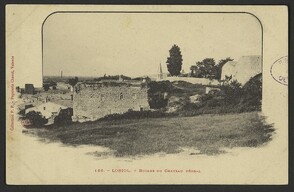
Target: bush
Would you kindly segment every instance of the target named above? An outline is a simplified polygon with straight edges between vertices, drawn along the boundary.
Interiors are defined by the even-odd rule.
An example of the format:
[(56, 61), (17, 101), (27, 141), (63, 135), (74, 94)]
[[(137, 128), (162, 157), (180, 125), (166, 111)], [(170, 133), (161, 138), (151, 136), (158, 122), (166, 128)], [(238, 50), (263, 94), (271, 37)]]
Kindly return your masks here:
[(58, 117), (57, 115), (54, 119), (54, 124), (59, 125), (69, 124), (72, 123), (73, 110), (72, 108), (69, 108), (65, 109), (61, 109), (58, 115)]
[(150, 108), (154, 109), (158, 109), (166, 107), (168, 103), (168, 100), (164, 95), (171, 92), (173, 89), (173, 88), (172, 84), (168, 81), (164, 81), (158, 82), (153, 81), (147, 84), (149, 88), (148, 91), (148, 101)]
[(45, 125), (48, 121), (47, 119), (42, 116), (40, 112), (30, 111), (32, 112), (27, 113), (25, 117), (25, 118), (29, 120), (32, 127), (41, 127)]
[(233, 81), (226, 85), (221, 86), (221, 90), (224, 97), (225, 103), (228, 104), (236, 104), (241, 101), (240, 100), (243, 94), (243, 90), (240, 83), (236, 80), (233, 80)]
[(210, 107), (215, 107), (222, 106), (223, 102), (221, 100), (213, 98), (214, 99), (208, 100), (205, 104), (205, 106)]
[(200, 97), (200, 103), (195, 104), (191, 103), (186, 104), (182, 109), (178, 111), (179, 115), (184, 116), (190, 116), (202, 114), (206, 114), (229, 113), (237, 113), (253, 111), (257, 111), (261, 110), (261, 87), (262, 89), (261, 80), (261, 75), (252, 78), (241, 88), (241, 84), (236, 81), (233, 81), (230, 83), (221, 87), (221, 91), (204, 95)]
[(49, 84), (43, 84), (44, 91), (48, 91), (50, 86)]
[(204, 94), (206, 95), (202, 95), (199, 99), (201, 103), (202, 101), (202, 103), (212, 99), (214, 98), (214, 96), (210, 94)]
[(243, 87), (243, 95), (242, 102), (251, 106), (261, 106), (262, 94), (262, 74), (258, 74), (250, 79)]
[(165, 99), (163, 94), (161, 93), (157, 93), (155, 94), (151, 95), (153, 96), (148, 97), (148, 102), (151, 109), (160, 109), (166, 107), (168, 103), (168, 99)]

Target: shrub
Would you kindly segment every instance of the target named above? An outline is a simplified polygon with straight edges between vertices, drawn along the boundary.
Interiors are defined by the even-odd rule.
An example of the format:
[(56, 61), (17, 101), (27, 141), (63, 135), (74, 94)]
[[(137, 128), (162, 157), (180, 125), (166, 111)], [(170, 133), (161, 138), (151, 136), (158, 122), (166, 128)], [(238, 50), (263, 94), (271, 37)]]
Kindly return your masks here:
[(72, 108), (69, 108), (65, 109), (61, 109), (58, 115), (58, 117), (57, 115), (54, 119), (54, 124), (61, 125), (68, 124), (72, 123), (73, 110)]
[(43, 85), (44, 91), (48, 91), (50, 86), (50, 85), (46, 83), (47, 84), (44, 83)]
[(42, 116), (40, 112), (30, 111), (32, 112), (27, 113), (25, 117), (27, 119), (30, 121), (32, 127), (41, 127), (45, 125), (48, 121), (47, 119)]
[(251, 78), (250, 79), (243, 87), (243, 94), (242, 103), (245, 103), (251, 106), (259, 106), (261, 105), (262, 95), (262, 74), (259, 74)]
[(154, 109), (158, 109), (166, 107), (168, 103), (168, 99), (163, 96), (167, 93), (170, 93), (173, 89), (172, 85), (169, 81), (165, 81), (157, 82), (153, 81), (147, 84), (149, 88), (148, 91), (148, 101), (150, 108)]
[(221, 86), (221, 90), (225, 100), (226, 104), (236, 104), (241, 101), (240, 100), (243, 94), (243, 91), (241, 85), (237, 80), (233, 80), (233, 81), (226, 85)]
[(223, 103), (218, 99), (212, 98), (214, 99), (208, 100), (205, 104), (205, 106), (210, 107), (217, 107), (222, 105)]
[(152, 96), (148, 97), (148, 102), (151, 109), (160, 109), (166, 107), (168, 103), (168, 99), (165, 99), (162, 93), (158, 93), (154, 94)]
[(206, 94), (204, 95), (203, 95), (199, 98), (200, 102), (205, 102), (209, 100), (213, 99), (214, 96), (210, 94)]
[(200, 103), (195, 104), (189, 103), (184, 106), (182, 110), (178, 111), (181, 116), (190, 116), (202, 114), (230, 113), (236, 113), (254, 111), (261, 109), (261, 81), (253, 78), (242, 88), (240, 83), (233, 81), (227, 85), (223, 85), (220, 92), (212, 92), (208, 94), (202, 95), (200, 98)]

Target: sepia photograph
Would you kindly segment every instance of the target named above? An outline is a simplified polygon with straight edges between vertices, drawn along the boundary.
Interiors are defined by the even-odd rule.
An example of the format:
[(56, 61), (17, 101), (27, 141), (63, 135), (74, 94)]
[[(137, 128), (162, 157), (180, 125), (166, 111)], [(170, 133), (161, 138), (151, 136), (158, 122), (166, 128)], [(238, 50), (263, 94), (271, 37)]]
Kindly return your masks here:
[[(254, 172), (250, 162), (254, 160), (255, 153), (257, 159), (268, 158), (262, 153), (273, 154), (267, 152), (280, 138), (279, 124), (269, 118), (268, 114), (270, 103), (274, 101), (270, 94), (270, 80), (283, 91), (271, 95), (287, 94), (288, 77), (288, 57), (284, 55), (268, 62), (265, 46), (265, 27), (261, 19), (253, 13), (232, 8), (218, 11), (211, 9), (200, 9), (192, 11), (175, 10), (167, 6), (165, 11), (150, 7), (146, 10), (134, 9), (108, 10), (104, 7), (80, 8), (61, 6), (52, 7), (40, 6), (33, 9), (28, 6), (21, 11), (13, 4), (7, 14), (20, 13), (20, 17), (33, 14), (44, 13), (38, 19), (37, 42), (31, 40), (29, 44), (20, 45), (24, 59), (20, 60), (13, 52), (8, 57), (10, 69), (22, 64), (23, 72), (17, 70), (9, 72), (13, 80), (10, 90), (14, 110), (10, 122), (11, 142), (20, 141), (11, 149), (18, 148), (17, 153), (24, 158), (25, 166), (18, 166), (19, 175), (9, 174), (11, 180), (20, 183), (85, 183), (94, 181), (85, 179), (90, 176), (74, 174), (66, 180), (59, 175), (68, 175), (67, 171), (81, 166), (76, 173), (80, 173), (82, 167), (92, 174), (100, 174), (99, 183), (163, 183), (176, 182), (170, 177), (178, 177), (189, 178), (182, 183), (200, 184), (251, 183), (260, 182), (249, 175)], [(226, 165), (221, 170), (229, 170), (243, 164), (248, 173), (231, 180), (233, 174), (226, 179), (217, 180), (220, 175), (214, 175), (211, 182), (209, 178), (216, 166), (221, 166)], [(29, 30), (17, 28), (22, 31), (14, 38), (20, 42), (25, 35), (33, 38)], [(37, 179), (24, 178), (23, 169), (28, 169)], [(38, 45), (34, 48), (39, 58), (30, 56), (31, 43)], [(46, 170), (51, 172), (46, 179), (38, 174)], [(155, 181), (150, 178), (165, 175), (166, 179)], [(6, 33), (7, 37), (15, 35), (12, 29)], [(128, 175), (132, 175), (133, 180), (122, 180)], [(286, 165), (286, 158), (278, 161)], [(285, 115), (281, 122), (288, 122)], [(141, 181), (134, 178), (143, 175)], [(205, 180), (197, 180), (205, 174)], [(35, 162), (36, 169), (29, 167)], [(67, 170), (61, 173), (60, 166)], [(110, 179), (111, 175), (121, 180)], [(257, 163), (252, 162), (255, 167), (261, 165)], [(287, 104), (287, 96), (282, 98)], [(230, 169), (225, 168), (233, 162)], [(286, 179), (276, 180), (283, 183)], [(288, 131), (281, 131), (286, 136)], [(288, 156), (284, 153), (280, 157)], [(235, 159), (242, 159), (242, 163)]]
[[(190, 155), (215, 155), (226, 152), (225, 148), (242, 147), (258, 147), (270, 141), (274, 130), (272, 126), (265, 124), (261, 114), (262, 86), (262, 29), (260, 23), (252, 14), (198, 13), (191, 14), (141, 13), (135, 14), (125, 13), (105, 14), (93, 13), (57, 12), (47, 17), (43, 24), (43, 86), (35, 88), (33, 84), (26, 84), (24, 89), (19, 89), (23, 103), (20, 109), (22, 115), (20, 119), (25, 122), (25, 133), (35, 135), (43, 139), (71, 145), (89, 144), (106, 148), (101, 152), (92, 152), (97, 156), (141, 156), (159, 153), (179, 153), (189, 150)], [(178, 24), (172, 23), (174, 19), (181, 20)], [(218, 37), (231, 34), (225, 38)], [(162, 26), (160, 29), (151, 26)]]

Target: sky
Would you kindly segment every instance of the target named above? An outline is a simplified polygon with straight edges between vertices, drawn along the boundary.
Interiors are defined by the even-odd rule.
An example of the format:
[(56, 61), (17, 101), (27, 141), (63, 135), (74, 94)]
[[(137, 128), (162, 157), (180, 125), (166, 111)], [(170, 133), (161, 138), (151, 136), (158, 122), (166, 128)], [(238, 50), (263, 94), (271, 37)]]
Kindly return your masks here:
[(136, 14), (134, 13), (57, 13), (48, 17), (43, 26), (43, 75), (60, 75), (61, 69), (64, 76), (100, 76), (105, 74), (110, 75), (119, 75), (121, 74), (133, 77), (151, 74), (157, 74), (160, 62), (162, 65), (163, 71), (167, 73), (166, 62), (170, 48), (175, 44), (179, 45), (183, 58), (183, 63), (182, 68), (185, 72), (189, 72), (190, 66), (206, 58), (213, 58), (217, 61), (224, 58), (229, 57), (238, 60), (239, 57), (247, 55), (261, 55), (261, 33), (262, 33), (260, 25), (256, 18), (251, 15), (242, 13), (227, 14), (219, 13), (187, 13), (175, 14), (159, 13), (155, 14), (145, 13)]

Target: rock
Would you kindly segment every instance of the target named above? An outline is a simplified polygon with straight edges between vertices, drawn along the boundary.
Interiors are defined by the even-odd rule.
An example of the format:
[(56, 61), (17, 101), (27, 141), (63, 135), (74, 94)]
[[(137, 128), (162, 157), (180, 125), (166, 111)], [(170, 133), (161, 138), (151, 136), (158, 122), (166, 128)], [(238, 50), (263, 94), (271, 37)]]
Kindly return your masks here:
[(197, 95), (193, 95), (189, 97), (190, 99), (191, 104), (192, 103), (196, 103), (200, 102), (200, 99), (201, 95), (199, 94), (195, 94)]

